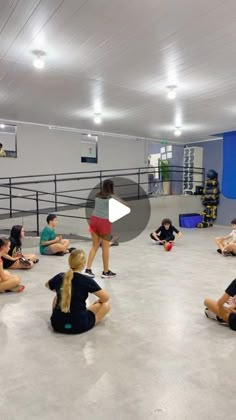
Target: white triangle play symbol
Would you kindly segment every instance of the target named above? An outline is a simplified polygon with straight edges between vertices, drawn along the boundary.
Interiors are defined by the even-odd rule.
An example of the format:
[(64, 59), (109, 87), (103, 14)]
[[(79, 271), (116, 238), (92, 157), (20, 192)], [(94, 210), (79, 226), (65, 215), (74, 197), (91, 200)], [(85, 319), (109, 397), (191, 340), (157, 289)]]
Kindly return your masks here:
[(131, 212), (131, 209), (127, 206), (117, 200), (113, 198), (110, 198), (109, 201), (109, 221), (112, 223), (120, 219), (125, 216)]

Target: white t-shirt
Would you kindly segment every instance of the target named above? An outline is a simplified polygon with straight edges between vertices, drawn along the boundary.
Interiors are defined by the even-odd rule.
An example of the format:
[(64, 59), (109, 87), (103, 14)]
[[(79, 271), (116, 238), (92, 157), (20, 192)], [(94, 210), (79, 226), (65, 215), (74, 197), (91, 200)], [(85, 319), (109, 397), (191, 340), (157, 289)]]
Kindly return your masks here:
[(236, 241), (236, 229), (232, 230), (233, 231), (229, 234), (230, 240), (233, 241), (231, 242)]

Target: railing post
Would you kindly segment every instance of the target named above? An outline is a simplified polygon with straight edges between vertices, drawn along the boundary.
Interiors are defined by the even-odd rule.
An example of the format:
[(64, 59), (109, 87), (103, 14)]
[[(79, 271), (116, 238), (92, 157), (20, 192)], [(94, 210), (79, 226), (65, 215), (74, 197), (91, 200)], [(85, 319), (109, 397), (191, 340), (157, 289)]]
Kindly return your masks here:
[(100, 189), (102, 189), (102, 171), (100, 171)]
[(12, 185), (11, 178), (9, 178), (9, 199), (10, 203), (9, 201), (10, 218), (12, 218)]
[(140, 167), (138, 170), (138, 201), (140, 198)]
[(36, 215), (37, 231), (37, 236), (39, 236), (39, 200), (38, 198), (39, 194), (37, 190), (36, 193)]
[(54, 179), (55, 189), (55, 211), (56, 213), (58, 208), (57, 205), (57, 175), (54, 175)]

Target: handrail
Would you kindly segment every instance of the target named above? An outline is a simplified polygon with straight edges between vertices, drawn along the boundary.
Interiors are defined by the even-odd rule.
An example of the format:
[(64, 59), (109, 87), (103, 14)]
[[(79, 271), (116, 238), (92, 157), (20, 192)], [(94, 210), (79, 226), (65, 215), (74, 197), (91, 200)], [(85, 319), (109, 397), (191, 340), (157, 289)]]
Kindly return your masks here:
[[(84, 188), (81, 183), (92, 180), (97, 180), (98, 188), (99, 189), (104, 178), (107, 178), (108, 174), (111, 178), (124, 177), (135, 177), (137, 186), (136, 196), (139, 200), (142, 196), (142, 191), (141, 186), (145, 186), (150, 183), (148, 179), (144, 180), (141, 176), (151, 174), (154, 172), (161, 174), (161, 166), (141, 166), (143, 167), (122, 168), (99, 170), (73, 172), (52, 174), (34, 175), (26, 175), (0, 178), (0, 188), (8, 189), (8, 193), (0, 192), (0, 200), (5, 200), (9, 199), (9, 207), (0, 207), (0, 210), (8, 212), (10, 218), (20, 213), (36, 215), (37, 235), (40, 229), (39, 222), (39, 215), (48, 213), (48, 208), (41, 209), (39, 205), (48, 203), (58, 215), (58, 207), (82, 208), (89, 207), (95, 201), (88, 197), (84, 197), (80, 196), (92, 188)], [(173, 185), (176, 183), (183, 183), (185, 168), (179, 165), (169, 165), (168, 169), (170, 176), (170, 180)], [(22, 200), (29, 203), (35, 202), (35, 209), (20, 209), (15, 204), (15, 200)], [(67, 189), (59, 190), (60, 183), (69, 183), (79, 181), (80, 183), (80, 188)], [(203, 178), (203, 185), (205, 172), (204, 168), (196, 167), (192, 167), (187, 169), (190, 175), (195, 174), (201, 174)], [(38, 186), (44, 184), (52, 186), (52, 191), (44, 191), (43, 188), (38, 189)], [(115, 188), (133, 186), (133, 181), (130, 183), (122, 183)], [(61, 216), (82, 219), (87, 217), (61, 214)], [(155, 184), (161, 186), (162, 179), (156, 179)], [(72, 200), (77, 200), (77, 203), (73, 203)], [(32, 184), (32, 188), (28, 187)], [(190, 181), (194, 183), (197, 181)], [(15, 191), (19, 192), (17, 195)], [(79, 193), (79, 196), (75, 195)]]

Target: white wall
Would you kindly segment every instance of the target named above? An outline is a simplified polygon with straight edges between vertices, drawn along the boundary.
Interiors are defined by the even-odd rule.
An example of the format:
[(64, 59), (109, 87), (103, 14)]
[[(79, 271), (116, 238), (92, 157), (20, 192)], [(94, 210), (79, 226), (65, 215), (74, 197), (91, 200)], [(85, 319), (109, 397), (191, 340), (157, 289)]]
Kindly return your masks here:
[[(108, 137), (102, 135), (98, 137), (98, 164), (81, 163), (81, 142), (85, 138), (79, 133), (55, 130), (51, 130), (47, 127), (34, 125), (17, 124), (17, 158), (2, 158), (0, 164), (0, 178), (29, 175), (42, 175), (72, 172), (96, 171), (108, 169), (130, 168), (144, 166), (146, 161), (146, 146), (144, 140), (125, 139), (114, 137)], [(91, 189), (98, 184), (98, 179), (82, 180), (78, 180), (58, 183), (58, 192), (69, 190), (75, 190), (79, 188), (87, 188)], [(21, 196), (27, 194), (26, 191), (14, 189), (12, 193), (16, 196), (13, 200), (12, 207), (17, 210), (27, 210), (35, 209), (36, 203), (28, 200), (22, 199)], [(78, 204), (77, 197), (88, 197), (88, 191), (84, 192), (71, 192), (72, 200), (60, 197), (57, 201), (69, 203)], [(27, 188), (50, 193), (54, 191), (54, 183), (37, 185), (32, 183)], [(9, 207), (9, 198), (0, 201), (0, 213), (5, 213)], [(4, 187), (0, 187), (0, 194), (9, 194), (9, 189)], [(54, 195), (46, 195), (39, 198), (54, 201)], [(41, 208), (50, 207), (51, 204), (41, 201), (39, 207)], [(137, 175), (128, 177), (136, 183), (138, 180)], [(144, 182), (147, 182), (147, 175), (144, 175)], [(29, 179), (21, 179), (20, 181), (32, 181)], [(100, 173), (94, 173), (96, 177)]]
[(0, 172), (0, 178), (6, 176), (17, 176), (66, 172), (88, 171), (94, 170), (144, 166), (145, 156), (145, 142), (141, 140), (114, 138), (100, 135), (98, 139), (98, 164), (89, 164), (80, 162), (80, 157), (81, 146), (80, 141), (81, 137), (80, 133), (53, 130), (49, 130), (47, 127), (22, 124), (17, 124), (17, 159), (11, 158), (1, 159)]

